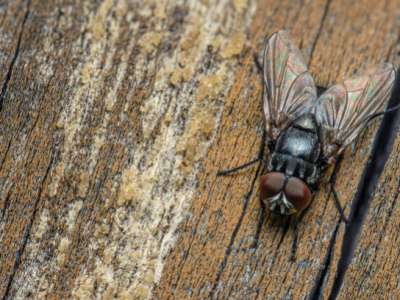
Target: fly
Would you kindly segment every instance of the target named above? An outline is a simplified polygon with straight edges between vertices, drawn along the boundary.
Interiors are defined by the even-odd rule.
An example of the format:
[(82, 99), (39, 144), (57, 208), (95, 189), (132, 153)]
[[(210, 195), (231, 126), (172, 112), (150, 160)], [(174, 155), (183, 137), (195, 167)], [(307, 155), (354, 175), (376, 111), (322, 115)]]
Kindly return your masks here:
[[(338, 160), (345, 149), (360, 133), (370, 120), (385, 113), (378, 113), (392, 89), (395, 78), (395, 70), (390, 63), (382, 63), (357, 74), (344, 81), (333, 86), (317, 97), (317, 90), (301, 53), (291, 36), (285, 31), (281, 30), (273, 34), (267, 42), (264, 51), (262, 67), (256, 58), (256, 63), (263, 76), (263, 106), (265, 125), (261, 150), (258, 158), (242, 166), (230, 170), (217, 172), (222, 175), (239, 170), (261, 160), (266, 163), (267, 173), (260, 178), (259, 189), (262, 211), (256, 237), (257, 241), (266, 205), (273, 213), (286, 215), (302, 211), (298, 219), (291, 259), (294, 259), (299, 223), (310, 203), (327, 166)], [(342, 219), (347, 223), (332, 182), (329, 183)], [(268, 138), (268, 146), (269, 152), (264, 160), (263, 152), (266, 138)], [(397, 109), (396, 107), (386, 111)]]

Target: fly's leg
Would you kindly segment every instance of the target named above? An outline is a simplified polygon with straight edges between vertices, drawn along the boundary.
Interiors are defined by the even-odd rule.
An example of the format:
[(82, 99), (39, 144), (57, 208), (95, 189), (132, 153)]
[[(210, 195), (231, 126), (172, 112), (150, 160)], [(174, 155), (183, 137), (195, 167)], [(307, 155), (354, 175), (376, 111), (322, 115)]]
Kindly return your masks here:
[(302, 211), (296, 221), (296, 226), (294, 238), (292, 246), (291, 255), (291, 260), (294, 261), (295, 261), (295, 257), (297, 246), (298, 235), (299, 231), (299, 227), (300, 223), (302, 220), (307, 211), (310, 206), (310, 204), (307, 208)]
[(254, 61), (257, 67), (261, 73), (262, 75), (263, 73), (263, 69), (261, 64), (259, 60), (259, 57), (257, 53), (254, 53)]
[(329, 192), (328, 200), (332, 192), (333, 194), (335, 203), (339, 212), (341, 216), (341, 218), (347, 225), (349, 222), (349, 221), (346, 217), (344, 213), (343, 208), (342, 208), (336, 192), (334, 188), (334, 184), (333, 182), (329, 182), (331, 189), (330, 194)]
[(259, 220), (255, 237), (254, 238), (252, 248), (256, 248), (258, 243), (259, 237), (261, 230), (262, 225), (264, 220), (264, 216), (266, 208), (266, 206), (261, 197), (259, 197), (261, 209)]
[(295, 253), (296, 253), (298, 237), (299, 229), (300, 222), (301, 222), (304, 216), (313, 202), (314, 196), (317, 192), (318, 191), (314, 188), (316, 187), (310, 187), (311, 195), (311, 202), (308, 207), (305, 208), (300, 214), (296, 221), (296, 225), (295, 234), (292, 246), (291, 255), (291, 260), (294, 261), (295, 261)]
[[(262, 160), (265, 144), (266, 136), (266, 132), (264, 131), (262, 138), (261, 146), (258, 157), (252, 161), (249, 162), (241, 166), (234, 168), (230, 170), (220, 171), (218, 171), (217, 175), (224, 175), (240, 170), (257, 162), (261, 160)], [(263, 70), (259, 60), (258, 54), (256, 53), (254, 53), (254, 60), (257, 67), (261, 73), (262, 74), (263, 74)]]
[[(219, 175), (224, 175), (237, 171), (257, 162), (261, 160), (261, 162), (264, 154), (265, 143), (267, 134), (265, 130), (264, 130), (263, 134), (259, 153), (257, 158), (250, 162), (238, 167), (234, 168), (230, 170), (220, 171), (216, 174)], [(265, 204), (260, 197), (259, 197), (261, 209), (259, 220), (255, 237), (253, 243), (253, 248), (257, 247), (259, 237), (261, 230), (262, 225), (264, 220), (264, 216), (266, 208)], [(254, 53), (254, 61), (259, 71), (263, 74), (263, 69), (261, 64), (259, 60), (258, 54)]]
[[(399, 94), (399, 79), (397, 78), (396, 82), (394, 83), (395, 85), (394, 89), (392, 91), (391, 97), (388, 103), (390, 104), (387, 106), (393, 106), (387, 108), (386, 111), (373, 114), (368, 117), (368, 119), (367, 123), (374, 119), (375, 118), (397, 110), (400, 109)], [(400, 75), (395, 76), (397, 77)], [(392, 103), (393, 101), (393, 105)]]
[(343, 153), (342, 153), (339, 158), (335, 166), (331, 176), (328, 183), (330, 187), (330, 191), (328, 196), (328, 200), (330, 198), (331, 194), (333, 194), (335, 203), (338, 210), (341, 216), (341, 218), (346, 224), (350, 223), (344, 214), (344, 211), (341, 205), (338, 197), (336, 192), (334, 188), (334, 185), (337, 173), (340, 167), (341, 163), (343, 159)]
[[(263, 134), (262, 139), (261, 146), (258, 157), (252, 161), (249, 162), (241, 166), (234, 168), (230, 170), (220, 171), (218, 171), (217, 175), (224, 175), (240, 170), (257, 162), (261, 160), (262, 160), (265, 146), (266, 136), (266, 131), (264, 131)], [(257, 67), (261, 73), (262, 74), (263, 74), (263, 70), (259, 60), (258, 54), (254, 53), (254, 60)]]
[(245, 164), (235, 168), (228, 170), (222, 171), (218, 171), (217, 175), (224, 175), (240, 170), (257, 162), (261, 160), (262, 160), (264, 151), (266, 135), (266, 134), (265, 130), (262, 137), (261, 146), (261, 147), (257, 158)]
[(257, 162), (261, 160), (261, 158), (259, 157), (255, 159), (254, 160), (247, 163), (238, 167), (228, 170), (222, 171), (218, 171), (217, 175), (224, 175), (240, 170)]

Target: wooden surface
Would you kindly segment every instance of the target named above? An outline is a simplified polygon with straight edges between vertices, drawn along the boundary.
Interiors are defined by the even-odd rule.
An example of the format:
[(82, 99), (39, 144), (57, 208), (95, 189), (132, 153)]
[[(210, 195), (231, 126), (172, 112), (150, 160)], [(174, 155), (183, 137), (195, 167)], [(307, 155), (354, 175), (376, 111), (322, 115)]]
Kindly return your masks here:
[[(0, 104), (0, 188), (0, 298), (5, 299), (147, 299), (319, 299), (327, 299), (334, 287), (346, 229), (324, 184), (329, 176), (330, 168), (310, 209), (301, 223), (296, 262), (289, 261), (296, 216), (280, 217), (267, 212), (257, 249), (251, 248), (260, 212), (258, 197), (258, 164), (226, 177), (215, 176), (218, 170), (234, 167), (253, 159), (257, 154), (264, 124), (261, 107), (261, 79), (252, 59), (253, 53), (261, 53), (266, 39), (278, 29), (287, 29), (298, 43), (318, 86), (329, 86), (358, 71), (385, 60), (399, 66), (400, 7), (396, 1), (322, 1), (221, 0), (185, 1), (70, 1), (66, 0), (48, 1), (29, 0), (0, 2)], [(337, 299), (396, 299), (400, 298), (399, 229), (399, 136), (378, 185), (350, 266), (345, 276)], [(336, 186), (345, 214), (349, 214), (380, 123), (375, 119), (348, 149), (339, 170)]]

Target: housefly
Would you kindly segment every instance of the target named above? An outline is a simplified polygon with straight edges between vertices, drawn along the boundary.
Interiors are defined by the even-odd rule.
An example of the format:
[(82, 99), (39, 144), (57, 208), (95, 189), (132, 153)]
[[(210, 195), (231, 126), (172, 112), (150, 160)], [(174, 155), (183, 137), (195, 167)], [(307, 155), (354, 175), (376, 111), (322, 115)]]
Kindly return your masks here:
[[(291, 36), (285, 31), (281, 30), (273, 34), (267, 42), (265, 47), (262, 66), (256, 62), (263, 75), (263, 109), (265, 120), (265, 129), (261, 151), (258, 158), (242, 166), (226, 171), (220, 171), (219, 174), (225, 174), (238, 170), (258, 161), (265, 161), (267, 173), (260, 177), (259, 191), (263, 212), (261, 213), (259, 227), (262, 223), (265, 205), (274, 213), (286, 215), (304, 211), (299, 217), (298, 222), (309, 205), (317, 185), (328, 165), (336, 161), (341, 155), (346, 147), (356, 138), (371, 119), (384, 113), (376, 113), (382, 108), (387, 97), (390, 93), (395, 79), (395, 70), (390, 63), (382, 63), (355, 75), (341, 83), (335, 85), (328, 89), (318, 97), (316, 87), (301, 53)], [(343, 220), (347, 222), (332, 184), (331, 186), (336, 204)], [(264, 160), (263, 153), (266, 137), (268, 141), (269, 153)], [(297, 222), (292, 258), (294, 254), (298, 228)], [(256, 238), (259, 232), (258, 228)]]

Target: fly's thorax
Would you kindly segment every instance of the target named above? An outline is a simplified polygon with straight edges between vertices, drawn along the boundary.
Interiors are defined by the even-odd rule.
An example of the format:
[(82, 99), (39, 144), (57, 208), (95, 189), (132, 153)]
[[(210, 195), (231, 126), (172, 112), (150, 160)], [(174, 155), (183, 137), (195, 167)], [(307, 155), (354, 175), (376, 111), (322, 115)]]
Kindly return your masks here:
[(310, 163), (316, 163), (320, 160), (322, 149), (318, 134), (317, 132), (312, 132), (296, 126), (296, 124), (294, 123), (278, 137), (275, 149), (275, 152), (290, 155), (304, 160)]
[(303, 114), (293, 121), (289, 127), (281, 133), (277, 140), (273, 143), (273, 147), (269, 147), (270, 151), (266, 159), (269, 172), (275, 171), (283, 173), (289, 176), (296, 177), (311, 185), (317, 183), (321, 175), (322, 155), (322, 146), (320, 140), (319, 125), (313, 114)]
[(311, 113), (301, 114), (298, 118), (297, 117), (294, 121), (292, 125), (296, 128), (297, 128), (317, 134), (319, 130), (320, 126), (317, 121), (315, 115)]
[(260, 182), (260, 197), (268, 206), (271, 211), (277, 213), (287, 215), (301, 211), (307, 207), (311, 201), (311, 192), (307, 185), (300, 179), (295, 177), (291, 177), (280, 172), (269, 172), (261, 177)]

